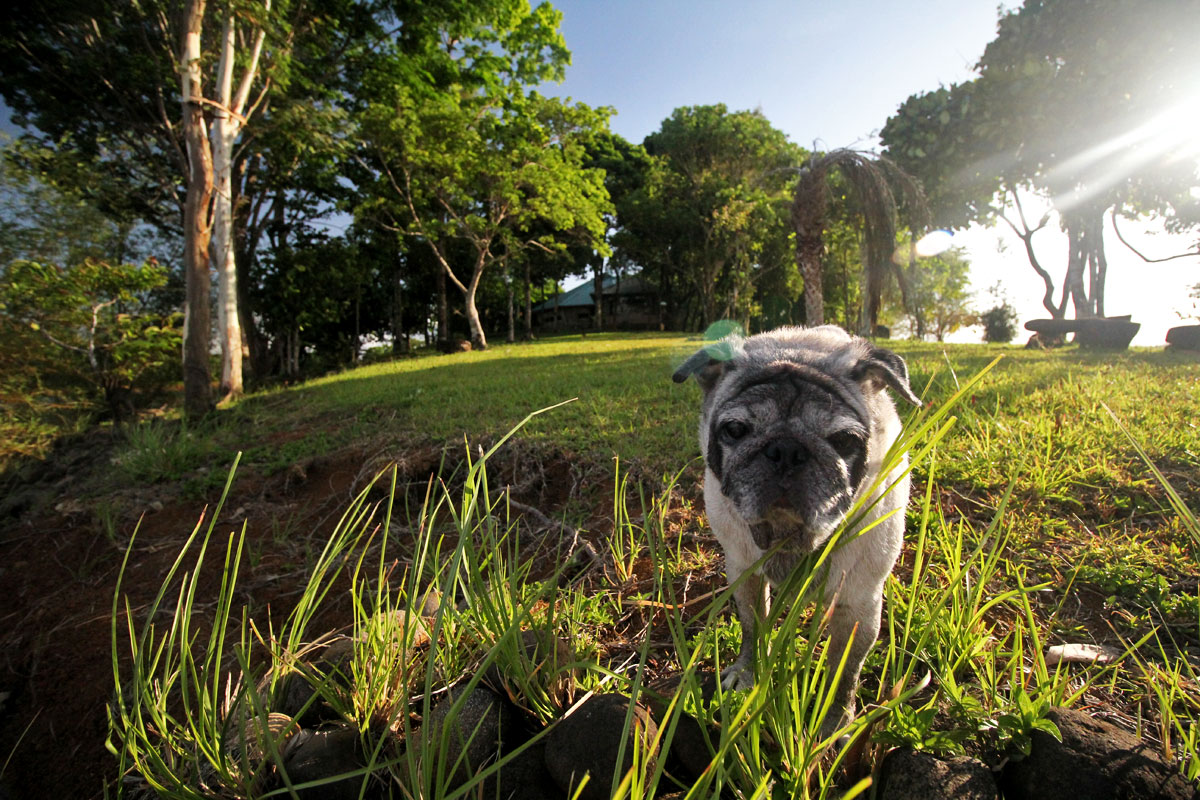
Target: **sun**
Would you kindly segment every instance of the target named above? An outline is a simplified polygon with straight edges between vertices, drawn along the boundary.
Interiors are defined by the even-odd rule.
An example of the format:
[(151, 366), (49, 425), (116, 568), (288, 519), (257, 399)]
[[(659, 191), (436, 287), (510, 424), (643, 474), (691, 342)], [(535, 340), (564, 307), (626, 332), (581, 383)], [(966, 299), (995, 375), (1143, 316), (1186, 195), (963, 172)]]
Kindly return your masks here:
[(1200, 199), (1200, 71), (1193, 78), (1176, 82), (1179, 90), (1174, 101), (1130, 128), (1062, 161), (1051, 169), (1051, 176), (1056, 175), (1075, 187), (1068, 195), (1053, 198), (1055, 207), (1063, 210), (1086, 201), (1112, 187), (1149, 168), (1169, 171), (1185, 171), (1194, 184), (1190, 192), (1193, 198)]

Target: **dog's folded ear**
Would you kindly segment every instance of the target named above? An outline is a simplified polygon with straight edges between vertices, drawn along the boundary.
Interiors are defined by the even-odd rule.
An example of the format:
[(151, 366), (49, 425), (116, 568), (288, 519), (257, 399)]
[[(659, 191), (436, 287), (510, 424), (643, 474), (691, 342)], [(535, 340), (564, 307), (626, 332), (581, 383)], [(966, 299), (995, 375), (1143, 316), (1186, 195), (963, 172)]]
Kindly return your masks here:
[(722, 340), (703, 347), (683, 362), (673, 374), (672, 378), (674, 382), (681, 383), (687, 380), (690, 376), (695, 375), (700, 386), (705, 393), (711, 390), (725, 372), (732, 368), (732, 360), (734, 353), (733, 344), (728, 340)]
[(897, 354), (889, 350), (869, 345), (866, 353), (851, 370), (851, 377), (861, 383), (872, 383), (877, 391), (886, 386), (892, 389), (898, 396), (919, 407), (923, 405), (921, 400), (917, 397), (910, 387), (908, 371), (905, 361)]

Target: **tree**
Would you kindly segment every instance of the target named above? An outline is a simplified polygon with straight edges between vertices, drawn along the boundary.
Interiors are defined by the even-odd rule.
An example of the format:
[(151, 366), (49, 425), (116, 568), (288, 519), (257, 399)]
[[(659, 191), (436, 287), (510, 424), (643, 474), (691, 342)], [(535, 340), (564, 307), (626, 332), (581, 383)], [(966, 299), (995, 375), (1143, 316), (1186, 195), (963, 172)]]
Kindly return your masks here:
[(843, 177), (861, 214), (864, 234), (864, 263), (866, 279), (866, 306), (863, 323), (864, 331), (869, 334), (875, 330), (886, 276), (891, 272), (904, 280), (894, 262), (898, 208), (906, 209), (910, 228), (914, 230), (923, 226), (926, 212), (922, 193), (916, 181), (888, 158), (847, 149), (838, 149), (809, 158), (800, 169), (800, 177), (794, 189), (791, 217), (796, 233), (796, 259), (804, 280), (806, 324), (812, 326), (824, 324), (824, 300), (822, 290), (822, 265), (831, 200), (830, 177), (835, 170)]
[[(213, 405), (209, 390), (203, 388), (208, 364), (210, 297), (199, 267), (207, 259), (222, 267), (220, 318), (224, 330), (226, 389), (241, 377), (230, 361), (239, 356), (239, 317), (253, 347), (263, 348), (253, 333), (254, 312), (238, 303), (237, 274), (245, 276), (268, 223), (284, 219), (292, 228), (309, 216), (332, 213), (332, 204), (314, 202), (314, 164), (328, 166), (341, 110), (351, 100), (352, 73), (375, 38), (382, 37), (382, 7), (349, 0), (305, 0), (293, 3), (223, 2), (78, 3), (74, 0), (53, 0), (47, 3), (17, 3), (0, 21), (0, 88), (18, 123), (35, 127), (44, 152), (34, 165), (60, 182), (69, 181), (107, 216), (123, 224), (149, 223), (166, 234), (183, 238), (191, 283), (185, 395), (189, 413), (202, 413)], [(213, 172), (213, 190), (205, 190), (196, 170)], [(299, 67), (292, 70), (288, 56), (294, 49), (303, 55)], [(318, 177), (323, 193), (334, 180), (325, 172)], [(278, 201), (288, 206), (280, 217), (272, 209)]]
[(908, 291), (903, 309), (915, 337), (922, 340), (931, 335), (940, 343), (949, 334), (965, 326), (974, 324), (978, 317), (972, 307), (969, 276), (970, 264), (960, 249), (952, 249), (935, 256), (916, 259), (904, 269)]
[[(1077, 317), (1104, 316), (1107, 264), (1102, 233), (1104, 212), (1159, 213), (1179, 225), (1192, 205), (1187, 191), (1196, 179), (1196, 163), (1184, 156), (1191, 133), (1185, 121), (1191, 105), (1192, 50), (1200, 29), (1200, 17), (1189, 2), (1170, 0), (1136, 4), (1112, 0), (1027, 0), (1021, 8), (1002, 14), (996, 39), (987, 46), (974, 81), (909, 98), (885, 126), (881, 137), (890, 156), (921, 179), (934, 202), (939, 223), (958, 227), (998, 216), (1022, 238), (1031, 265), (1045, 285), (1043, 304), (1052, 317), (1063, 318), (1070, 304)], [(1025, 192), (1048, 199), (1069, 239), (1059, 299), (1055, 300), (1055, 280), (1041, 263), (1033, 245), (1034, 236), (1050, 223), (1050, 214), (1033, 221), (1025, 215)]]
[[(486, 337), (476, 300), (484, 274), (505, 259), (516, 262), (528, 248), (561, 250), (565, 245), (558, 233), (566, 232), (573, 241), (605, 251), (603, 214), (609, 210), (601, 171), (584, 167), (583, 133), (605, 127), (608, 112), (543, 97), (527, 88), (541, 81), (560, 78), (568, 55), (558, 31), (561, 15), (546, 4), (531, 10), (527, 2), (492, 2), (475, 5), (467, 14), (424, 17), (398, 39), (391, 57), (379, 59), (366, 81), (379, 95), (360, 115), (363, 175), (357, 216), (387, 225), (430, 250), (446, 279), (462, 293), (473, 346), (486, 348)], [(459, 244), (470, 254), (466, 264), (456, 262)], [(544, 222), (553, 234), (529, 235)]]
[[(604, 240), (611, 248), (616, 244), (620, 233), (621, 209), (626, 206), (627, 199), (644, 185), (650, 158), (642, 146), (634, 145), (618, 135), (606, 130), (596, 130), (585, 135), (583, 142), (586, 154), (585, 167), (603, 170), (605, 188), (612, 203), (611, 212), (604, 215), (605, 229)], [(603, 310), (603, 278), (606, 264), (619, 274), (628, 264), (624, 255), (614, 251), (613, 258), (605, 259), (600, 253), (585, 247), (576, 246), (571, 249), (575, 262), (576, 274), (583, 274), (589, 266), (594, 272), (594, 328), (601, 331), (604, 325)]]
[(82, 393), (85, 406), (100, 406), (112, 418), (123, 421), (133, 413), (134, 391), (161, 388), (180, 347), (180, 332), (175, 319), (146, 312), (147, 294), (166, 283), (166, 270), (153, 261), (138, 266), (88, 259), (70, 268), (24, 260), (7, 263), (0, 281), (0, 364), (9, 407), (18, 404), (60, 406), (73, 404), (72, 393)]
[[(226, 397), (235, 397), (243, 393), (242, 348), (243, 344), (238, 307), (237, 273), (233, 210), (233, 174), (234, 147), (249, 117), (265, 96), (265, 87), (260, 93), (258, 99), (248, 111), (247, 106), (256, 78), (266, 36), (266, 20), (251, 21), (249, 27), (253, 41), (235, 93), (233, 86), (239, 34), (238, 18), (232, 5), (223, 10), (220, 54), (217, 71), (217, 90), (211, 127), (212, 156), (215, 187), (213, 217), (212, 259), (218, 275), (218, 332), (222, 355), (220, 393)], [(267, 18), (271, 13), (271, 0), (265, 0), (260, 14)]]
[(201, 38), (206, 0), (187, 0), (180, 39), (179, 66), (184, 137), (186, 142), (188, 171), (183, 219), (184, 229), (184, 268), (186, 288), (186, 303), (183, 346), (184, 400), (185, 413), (192, 418), (198, 418), (209, 412), (213, 406), (208, 356), (211, 321), (209, 306), (210, 279), (208, 250), (211, 236), (209, 211), (213, 190), (212, 153), (205, 126), (203, 102)]
[(82, 193), (73, 189), (74, 181), (69, 177), (61, 184), (52, 170), (43, 169), (44, 164), (57, 162), (54, 152), (30, 141), (16, 140), (0, 148), (0, 268), (16, 260), (58, 264), (77, 264), (89, 259), (122, 263), (144, 261), (153, 255), (161, 263), (172, 263), (178, 245), (174, 237), (166, 237), (148, 226), (105, 214)]
[(658, 277), (664, 301), (672, 290), (677, 304), (703, 327), (723, 316), (747, 316), (754, 308), (754, 287), (763, 269), (778, 269), (779, 262), (768, 263), (763, 259), (780, 254), (779, 243), (787, 242), (786, 207), (787, 189), (795, 178), (793, 168), (804, 153), (758, 111), (729, 112), (724, 104), (677, 108), (643, 144), (654, 160), (641, 188), (624, 203), (619, 222), (625, 233), (619, 243), (652, 277)]

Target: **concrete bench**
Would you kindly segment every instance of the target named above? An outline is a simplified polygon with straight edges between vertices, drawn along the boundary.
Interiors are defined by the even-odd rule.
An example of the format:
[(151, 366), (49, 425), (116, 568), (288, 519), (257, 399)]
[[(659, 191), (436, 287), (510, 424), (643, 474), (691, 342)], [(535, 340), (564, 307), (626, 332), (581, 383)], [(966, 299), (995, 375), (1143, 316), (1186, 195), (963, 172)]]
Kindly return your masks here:
[(1023, 327), (1044, 336), (1059, 338), (1069, 333), (1075, 333), (1075, 342), (1081, 346), (1102, 349), (1126, 349), (1140, 328), (1140, 323), (1131, 322), (1130, 315), (1116, 317), (1071, 319), (1038, 319), (1027, 321)]
[(1192, 350), (1200, 350), (1200, 325), (1176, 326), (1168, 330), (1166, 336), (1167, 343), (1173, 348)]

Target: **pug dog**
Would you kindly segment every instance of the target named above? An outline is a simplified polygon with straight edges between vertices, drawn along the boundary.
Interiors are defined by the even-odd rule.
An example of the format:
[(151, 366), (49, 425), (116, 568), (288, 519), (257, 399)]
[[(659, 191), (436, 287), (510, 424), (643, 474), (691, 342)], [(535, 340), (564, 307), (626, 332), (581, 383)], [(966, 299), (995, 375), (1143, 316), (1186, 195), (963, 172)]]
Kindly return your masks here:
[(812, 328), (786, 327), (749, 337), (731, 336), (695, 352), (672, 376), (678, 384), (695, 375), (703, 393), (698, 440), (705, 460), (704, 494), (709, 522), (722, 547), (742, 634), (739, 656), (721, 675), (725, 689), (753, 686), (756, 640), (769, 608), (769, 587), (782, 584), (803, 558), (823, 548), (860, 498), (864, 512), (840, 537), (813, 585), (824, 585), (822, 601), (830, 612), (828, 665), (832, 672), (850, 646), (834, 703), (820, 730), (823, 739), (854, 719), (856, 686), (864, 660), (877, 638), (881, 617), (883, 584), (900, 554), (909, 489), (906, 458), (893, 465), (885, 480), (877, 481), (886, 455), (902, 425), (886, 388), (910, 404), (922, 405), (910, 387), (906, 364), (900, 356), (831, 325)]

